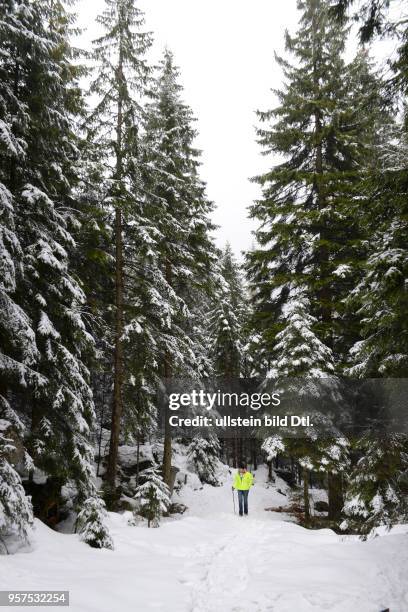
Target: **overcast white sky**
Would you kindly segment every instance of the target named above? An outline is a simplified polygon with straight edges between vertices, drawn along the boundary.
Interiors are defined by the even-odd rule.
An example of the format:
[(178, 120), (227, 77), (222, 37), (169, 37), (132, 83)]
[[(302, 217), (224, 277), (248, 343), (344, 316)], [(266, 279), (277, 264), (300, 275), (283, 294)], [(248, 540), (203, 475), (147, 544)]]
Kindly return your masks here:
[[(283, 52), (284, 32), (287, 27), (292, 33), (297, 29), (298, 15), (295, 0), (184, 0), (139, 0), (138, 6), (146, 13), (146, 28), (154, 33), (156, 57), (166, 45), (174, 52), (176, 62), (181, 70), (181, 80), (185, 90), (185, 100), (192, 108), (198, 120), (198, 145), (203, 151), (202, 177), (207, 183), (209, 196), (217, 205), (213, 220), (219, 227), (216, 240), (221, 247), (229, 240), (237, 254), (251, 246), (253, 224), (247, 217), (247, 207), (259, 193), (257, 186), (249, 182), (249, 178), (270, 166), (271, 162), (262, 157), (255, 141), (255, 109), (268, 109), (275, 103), (270, 89), (281, 86), (281, 73), (274, 60), (274, 51)], [(80, 41), (83, 47), (89, 48), (91, 40), (98, 35), (94, 19), (103, 9), (105, 0), (78, 0), (79, 26), (86, 29)]]
[[(296, 28), (297, 21), (296, 0), (279, 1), (275, 0), (241, 0), (139, 0), (138, 6), (145, 11), (147, 29), (153, 31), (155, 40), (155, 53), (159, 54), (166, 45), (174, 52), (176, 61), (181, 71), (181, 80), (185, 90), (185, 100), (192, 108), (198, 120), (197, 127), (199, 132), (198, 145), (203, 151), (202, 177), (207, 183), (207, 193), (217, 206), (213, 219), (220, 228), (217, 232), (217, 242), (221, 247), (229, 240), (237, 254), (251, 246), (253, 225), (247, 217), (247, 207), (258, 194), (258, 187), (247, 179), (267, 167), (267, 161), (260, 154), (255, 140), (256, 108), (270, 108), (272, 97), (269, 89), (279, 85), (281, 75), (274, 62), (274, 50), (282, 51), (284, 27)], [(87, 48), (98, 33), (95, 24), (95, 16), (103, 10), (105, 0), (80, 0), (76, 6), (80, 27), (86, 28), (80, 43)]]

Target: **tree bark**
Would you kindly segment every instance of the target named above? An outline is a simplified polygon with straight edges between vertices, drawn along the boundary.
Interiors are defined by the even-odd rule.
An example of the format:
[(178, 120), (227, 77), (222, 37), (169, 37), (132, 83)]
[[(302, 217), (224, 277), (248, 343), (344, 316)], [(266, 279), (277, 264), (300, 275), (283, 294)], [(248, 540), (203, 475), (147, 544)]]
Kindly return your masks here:
[[(107, 483), (113, 492), (116, 488), (116, 481), (119, 441), (123, 403), (122, 389), (123, 385), (123, 316), (124, 308), (123, 285), (123, 229), (121, 203), (117, 200), (115, 210), (115, 320), (114, 373), (114, 388), (111, 427), (110, 447), (107, 470)], [(123, 102), (122, 96), (123, 64), (122, 44), (119, 51), (119, 58), (117, 75), (118, 81), (118, 108), (116, 132), (116, 163), (115, 182), (116, 196), (119, 197), (120, 191), (120, 183), (123, 173), (122, 154)]]
[(258, 466), (257, 463), (257, 452), (256, 441), (253, 437), (251, 440), (251, 447), (252, 457), (253, 467), (254, 471), (256, 471)]
[(136, 482), (136, 486), (140, 485), (139, 484), (140, 462), (140, 435), (138, 432), (137, 439), (137, 445), (136, 464), (136, 474), (135, 478)]
[(329, 507), (328, 516), (329, 520), (336, 521), (341, 521), (342, 509), (344, 504), (342, 476), (339, 474), (328, 473), (328, 501)]
[(107, 482), (113, 491), (116, 487), (116, 479), (118, 456), (119, 439), (121, 426), (121, 419), (123, 407), (122, 397), (123, 375), (123, 346), (122, 342), (123, 326), (123, 272), (122, 217), (121, 210), (117, 207), (115, 214), (116, 247), (115, 298), (116, 307), (115, 326), (114, 374), (114, 393), (111, 426), (110, 448), (109, 452), (107, 474)]
[(308, 522), (310, 519), (310, 509), (309, 486), (309, 474), (307, 469), (303, 467), (303, 492), (305, 512), (305, 522)]
[[(163, 459), (163, 464), (162, 469), (164, 482), (165, 482), (169, 488), (171, 484), (171, 471), (172, 449), (171, 429), (170, 427), (169, 420), (170, 414), (168, 405), (166, 405), (164, 417), (165, 419), (164, 444)], [(171, 376), (171, 368), (170, 357), (167, 353), (164, 358), (164, 375), (165, 379), (169, 379)], [(172, 271), (170, 262), (167, 258), (165, 268), (165, 274), (167, 283), (171, 286), (172, 282)]]
[[(96, 476), (99, 476), (99, 471), (101, 459), (102, 436), (103, 428), (104, 409), (105, 403), (104, 405), (105, 397), (103, 392), (102, 397), (102, 403), (100, 421), (98, 440), (98, 452), (97, 461)], [(104, 379), (102, 383), (104, 385)], [(103, 388), (104, 391), (104, 386)]]
[[(169, 408), (167, 405), (164, 412), (164, 438), (163, 461), (163, 480), (169, 488), (171, 484), (171, 456), (172, 452), (171, 447), (171, 431), (169, 421), (170, 413)], [(167, 378), (166, 374), (164, 378)]]
[[(324, 219), (320, 218), (317, 229), (320, 235), (320, 243), (318, 249), (317, 257), (320, 275), (320, 288), (318, 291), (318, 297), (321, 320), (323, 324), (323, 339), (327, 346), (332, 347), (332, 341), (331, 325), (332, 319), (332, 299), (330, 283), (329, 262), (329, 251), (326, 243), (329, 239), (329, 229), (327, 223)], [(323, 156), (323, 146), (322, 137), (323, 129), (322, 112), (316, 103), (314, 114), (315, 132), (316, 143), (315, 148), (315, 172), (314, 187), (316, 194), (318, 211), (323, 211), (327, 206), (325, 190), (323, 182), (324, 169)], [(313, 77), (314, 81), (315, 95), (318, 100), (321, 96), (318, 69), (318, 62), (322, 52), (321, 48), (316, 43), (317, 38), (318, 26), (315, 15), (313, 22), (314, 33), (313, 42)]]

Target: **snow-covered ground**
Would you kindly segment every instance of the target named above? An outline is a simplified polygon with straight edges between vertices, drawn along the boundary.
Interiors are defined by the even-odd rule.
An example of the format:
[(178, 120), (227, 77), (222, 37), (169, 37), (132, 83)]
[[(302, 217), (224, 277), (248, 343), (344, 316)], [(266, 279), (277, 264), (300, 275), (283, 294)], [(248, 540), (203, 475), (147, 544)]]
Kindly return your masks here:
[(328, 530), (310, 531), (298, 526), (283, 514), (263, 511), (265, 507), (284, 505), (286, 499), (273, 487), (266, 487), (266, 471), (261, 467), (256, 474), (256, 484), (250, 494), (250, 515), (242, 518), (234, 514), (230, 481), (218, 488), (206, 486), (196, 491), (187, 486), (182, 491), (179, 499), (190, 508), (184, 515), (162, 520), (161, 528), (131, 527), (126, 524), (130, 514), (110, 514), (111, 531), (115, 542), (115, 551), (92, 549), (79, 541), (77, 536), (58, 533), (37, 521), (31, 549), (13, 555), (0, 557), (0, 589), (70, 590), (70, 609), (76, 612), (147, 612), (151, 611), (176, 612), (379, 612), (388, 607), (393, 612), (406, 612), (408, 608), (408, 550), (407, 527), (396, 528), (390, 533), (363, 543), (353, 537), (343, 538)]

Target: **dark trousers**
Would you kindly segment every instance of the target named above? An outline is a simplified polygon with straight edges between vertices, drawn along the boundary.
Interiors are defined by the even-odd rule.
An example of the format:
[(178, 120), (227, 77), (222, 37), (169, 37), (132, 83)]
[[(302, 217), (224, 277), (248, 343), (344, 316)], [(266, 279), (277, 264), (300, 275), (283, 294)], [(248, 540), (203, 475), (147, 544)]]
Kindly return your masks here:
[(239, 509), (239, 513), (242, 517), (243, 513), (248, 515), (248, 498), (249, 490), (238, 490)]

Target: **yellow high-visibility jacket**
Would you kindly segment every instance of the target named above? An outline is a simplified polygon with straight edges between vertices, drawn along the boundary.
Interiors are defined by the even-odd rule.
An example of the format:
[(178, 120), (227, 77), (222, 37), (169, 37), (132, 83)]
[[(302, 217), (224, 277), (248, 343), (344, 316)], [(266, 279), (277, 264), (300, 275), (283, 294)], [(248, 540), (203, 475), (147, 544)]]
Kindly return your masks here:
[(238, 472), (234, 475), (233, 486), (236, 490), (249, 490), (254, 483), (254, 479), (252, 474), (248, 470), (242, 475)]

